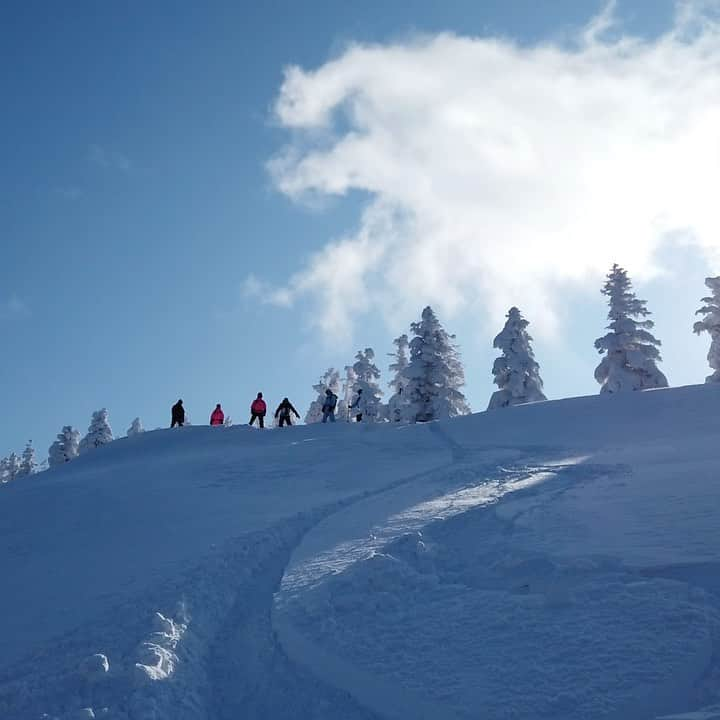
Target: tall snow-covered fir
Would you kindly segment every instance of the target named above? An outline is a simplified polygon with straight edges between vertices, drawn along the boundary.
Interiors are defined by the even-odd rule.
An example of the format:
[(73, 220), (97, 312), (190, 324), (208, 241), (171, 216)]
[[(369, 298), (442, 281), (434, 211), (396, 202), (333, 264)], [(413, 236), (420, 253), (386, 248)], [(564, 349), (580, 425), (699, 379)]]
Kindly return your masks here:
[(130, 426), (127, 431), (127, 437), (133, 437), (143, 433), (145, 431), (140, 418), (136, 417), (132, 422)]
[(394, 361), (389, 366), (389, 371), (394, 375), (388, 385), (394, 391), (387, 404), (386, 413), (387, 419), (391, 422), (402, 422), (406, 420), (408, 404), (407, 399), (409, 395), (405, 392), (408, 382), (405, 372), (409, 363), (409, 338), (404, 334), (392, 341), (396, 348), (395, 352), (389, 354)]
[(611, 393), (667, 387), (669, 382), (656, 364), (661, 358), (658, 348), (661, 344), (649, 331), (655, 324), (647, 318), (651, 313), (645, 308), (647, 302), (636, 298), (626, 271), (615, 263), (609, 274), (601, 292), (609, 298), (608, 328), (610, 332), (595, 341), (596, 350), (606, 355), (595, 370), (595, 378), (601, 386), (601, 393)]
[(364, 419), (371, 422), (380, 417), (381, 400), (383, 393), (379, 386), (380, 371), (374, 361), (375, 354), (372, 348), (367, 348), (356, 353), (356, 361), (352, 367), (355, 377), (353, 385), (353, 400), (357, 399), (358, 391), (362, 390), (359, 405), (354, 409), (363, 414)]
[(464, 372), (458, 349), (454, 343), (455, 336), (447, 333), (438, 320), (430, 306), (423, 310), (420, 322), (412, 323), (411, 329), (414, 336), (410, 342), (410, 361), (404, 372), (408, 382), (404, 391), (407, 395), (408, 409), (408, 418), (411, 422), (426, 421), (468, 414), (470, 410), (460, 389), (465, 383)]
[(705, 279), (705, 284), (711, 291), (711, 296), (702, 298), (703, 306), (695, 313), (703, 316), (703, 319), (694, 323), (693, 329), (695, 333), (709, 332), (711, 342), (707, 357), (709, 366), (714, 372), (706, 378), (706, 383), (715, 383), (720, 382), (720, 276), (718, 277), (709, 277)]
[(93, 413), (91, 422), (87, 434), (80, 443), (79, 450), (80, 454), (109, 443), (113, 441), (113, 435), (108, 420), (108, 411), (104, 408)]
[(57, 438), (50, 447), (48, 461), (50, 467), (63, 464), (76, 458), (79, 453), (79, 449), (80, 433), (69, 425), (63, 427)]
[(512, 307), (507, 314), (507, 320), (503, 329), (494, 339), (493, 347), (502, 351), (502, 355), (495, 360), (492, 370), (494, 382), (499, 388), (491, 397), (488, 410), (537, 401), (547, 400), (542, 391), (543, 383), (539, 374), (539, 365), (535, 360), (531, 344), (532, 338), (527, 331), (528, 321), (522, 317), (520, 310), (516, 307)]
[(326, 390), (330, 389), (334, 394), (338, 395), (340, 391), (340, 375), (338, 371), (333, 368), (329, 368), (313, 387), (317, 395), (317, 399), (313, 400), (305, 416), (304, 422), (308, 424), (321, 422), (322, 418), (322, 408), (325, 402), (326, 396)]
[(339, 397), (339, 401), (336, 408), (336, 417), (338, 420), (345, 421), (349, 419), (349, 406), (352, 402), (353, 398), (353, 388), (356, 380), (356, 376), (354, 371), (353, 366), (345, 366), (345, 376), (342, 381), (342, 387)]
[(394, 360), (389, 366), (389, 370), (393, 375), (392, 379), (388, 384), (391, 389), (396, 393), (402, 388), (406, 388), (408, 380), (405, 375), (405, 371), (409, 363), (409, 342), (407, 334), (404, 334), (393, 340), (396, 350), (388, 355)]
[(4, 482), (12, 482), (20, 475), (21, 463), (20, 459), (14, 451), (7, 457), (2, 459), (0, 463), (0, 479)]
[(26, 446), (22, 454), (19, 468), (18, 477), (26, 477), (35, 473), (38, 465), (36, 460), (35, 451), (32, 444), (32, 441), (29, 441)]

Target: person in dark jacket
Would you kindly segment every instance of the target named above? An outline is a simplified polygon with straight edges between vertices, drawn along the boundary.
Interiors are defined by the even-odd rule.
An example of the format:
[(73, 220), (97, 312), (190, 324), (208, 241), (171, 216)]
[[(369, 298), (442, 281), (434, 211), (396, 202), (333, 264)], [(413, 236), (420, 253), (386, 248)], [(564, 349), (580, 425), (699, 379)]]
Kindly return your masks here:
[(267, 411), (267, 407), (265, 401), (264, 401), (262, 392), (259, 392), (256, 398), (251, 405), (251, 418), (249, 424), (251, 427), (256, 419), (258, 419), (260, 429), (264, 428), (264, 418)]
[(177, 403), (171, 407), (171, 428), (173, 428), (177, 425), (181, 427), (184, 425), (185, 419), (185, 413), (182, 399), (179, 399)]
[(218, 426), (223, 425), (225, 418), (224, 413), (221, 407), (221, 403), (218, 403), (215, 408), (210, 417), (210, 426)]
[(300, 415), (290, 402), (286, 396), (275, 411), (275, 418), (279, 420), (279, 427), (283, 427), (285, 424), (292, 425), (291, 418), (291, 411), (299, 420)]
[(338, 398), (330, 389), (326, 389), (325, 398), (322, 408), (322, 423), (325, 423), (329, 420), (334, 423), (335, 421), (335, 411), (337, 404)]

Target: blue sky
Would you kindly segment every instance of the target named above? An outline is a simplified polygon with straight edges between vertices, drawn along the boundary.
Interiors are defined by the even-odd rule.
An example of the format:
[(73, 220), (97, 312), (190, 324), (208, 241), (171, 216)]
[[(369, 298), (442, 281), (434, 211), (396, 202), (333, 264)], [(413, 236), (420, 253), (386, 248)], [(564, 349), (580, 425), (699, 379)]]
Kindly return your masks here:
[[(302, 295), (287, 309), (243, 292), (247, 277), (261, 278), (266, 293), (281, 287), (331, 240), (356, 231), (368, 196), (362, 187), (308, 206), (280, 191), (266, 164), (293, 140), (296, 130), (278, 121), (272, 110), (288, 64), (310, 71), (343, 54), (349, 43), (403, 44), (417, 35), (451, 31), (459, 35), (507, 38), (525, 46), (544, 41), (560, 43), (602, 9), (598, 2), (554, 0), (538, 11), (536, 1), (360, 2), (238, 2), (73, 3), (5, 2), (0, 11), (0, 85), (4, 105), (0, 118), (0, 328), (5, 341), (0, 359), (3, 411), (0, 415), (0, 454), (19, 449), (32, 437), (41, 456), (63, 423), (86, 430), (92, 410), (105, 406), (118, 436), (138, 414), (148, 428), (168, 424), (170, 404), (182, 396), (194, 423), (204, 422), (217, 401), (239, 422), (246, 421), (247, 407), (259, 389), (274, 403), (287, 394), (303, 411), (312, 397), (311, 385), (327, 366), (347, 364), (358, 347), (374, 346), (383, 370), (393, 337), (407, 329), (374, 312), (363, 313), (342, 342), (312, 322), (318, 306)], [(665, 368), (672, 385), (701, 381), (707, 342), (688, 332), (710, 266), (698, 250), (674, 248), (664, 253), (663, 268), (688, 270), (636, 284), (656, 315), (658, 336), (665, 341)], [(582, 283), (568, 286), (554, 341), (545, 341), (536, 329), (536, 351), (551, 398), (595, 392), (593, 339), (603, 333), (605, 310), (601, 296)], [(475, 410), (484, 409), (491, 390), (492, 338), (504, 319), (483, 317), (474, 306), (451, 313), (445, 324), (457, 334), (466, 364), (469, 400)], [(615, 10), (623, 32), (654, 38), (672, 22), (672, 2), (627, 0)], [(340, 290), (350, 296), (358, 290), (350, 282)], [(417, 316), (427, 301), (417, 294)], [(405, 322), (415, 318), (400, 310)]]

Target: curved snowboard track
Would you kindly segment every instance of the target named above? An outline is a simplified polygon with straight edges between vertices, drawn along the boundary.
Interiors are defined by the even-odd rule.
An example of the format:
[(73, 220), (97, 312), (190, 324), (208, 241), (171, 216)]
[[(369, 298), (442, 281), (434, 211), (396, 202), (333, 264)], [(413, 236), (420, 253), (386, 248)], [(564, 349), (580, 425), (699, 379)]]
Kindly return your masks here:
[[(452, 463), (421, 474), (355, 501), (324, 516), (307, 531), (292, 552), (273, 600), (271, 622), (284, 655), (305, 672), (328, 683), (345, 697), (354, 698), (354, 707), (364, 707), (383, 720), (403, 720), (410, 717), (422, 720), (468, 720), (478, 713), (438, 704), (425, 695), (347, 660), (343, 653), (332, 651), (326, 641), (323, 645), (297, 621), (303, 611), (295, 600), (309, 588), (319, 585), (323, 576), (339, 574), (353, 563), (407, 533), (419, 530), (429, 522), (446, 519), (473, 507), (495, 503), (504, 493), (527, 489), (557, 477), (568, 469), (571, 485), (598, 477), (627, 475), (627, 467), (589, 464), (581, 468), (584, 458), (570, 459), (567, 465), (554, 461), (544, 465), (539, 458), (556, 455), (554, 448), (518, 448), (494, 447), (466, 449), (448, 436), (441, 427), (432, 427), (433, 433), (447, 443), (452, 455)], [(661, 707), (672, 708), (678, 701), (667, 687), (659, 696), (638, 705), (628, 706), (609, 717), (625, 720), (629, 717), (653, 719)], [(684, 688), (680, 696), (700, 698), (697, 682), (698, 667), (676, 676), (675, 691)], [(498, 475), (509, 472), (504, 466), (527, 460), (534, 466), (524, 472), (515, 484), (498, 489)], [(386, 506), (393, 507), (393, 494), (401, 494), (406, 507), (413, 506), (395, 526)], [(717, 663), (709, 646), (700, 654), (709, 656), (697, 661), (706, 667), (705, 675), (717, 678)], [(566, 480), (557, 483), (549, 482), (544, 491), (547, 500), (560, 495), (570, 486)], [(368, 537), (358, 542), (358, 529), (364, 525), (368, 530)], [(387, 522), (382, 538), (380, 525), (374, 526), (374, 519)], [(425, 513), (412, 514), (421, 505), (426, 505)], [(355, 529), (356, 544), (347, 543)], [(700, 714), (703, 720), (715, 715)], [(695, 714), (677, 716), (689, 719)], [(334, 541), (333, 551), (327, 551)], [(333, 524), (337, 535), (332, 536)]]
[[(498, 472), (497, 461), (518, 460), (529, 454), (521, 448), (486, 448), (472, 452), (464, 448), (450, 437), (437, 423), (430, 423), (430, 431), (446, 444), (451, 453), (451, 461), (356, 500), (326, 515), (308, 530), (293, 551), (274, 596), (271, 619), (273, 629), (285, 655), (307, 672), (323, 680), (384, 720), (405, 720), (411, 717), (417, 720), (468, 720), (470, 716), (434, 702), (410, 689), (363, 670), (317, 644), (298, 628), (288, 611), (286, 594), (292, 596), (296, 582), (292, 571), (306, 556), (310, 557), (319, 548), (313, 536), (317, 534), (321, 546), (326, 540), (323, 526), (336, 522), (345, 530), (368, 528), (368, 539), (343, 549), (341, 540), (336, 558), (322, 552), (318, 563), (309, 562), (300, 585), (312, 584), (323, 572), (339, 573), (351, 563), (405, 533), (422, 526), (428, 521), (427, 508), (417, 517), (402, 517), (396, 527), (390, 524), (382, 537), (374, 535), (371, 529), (376, 520), (383, 521), (397, 494), (397, 510), (426, 505), (434, 516), (452, 515), (470, 506), (493, 502), (501, 495), (491, 481), (492, 474)], [(486, 480), (479, 485), (488, 487), (488, 492), (468, 498), (462, 496), (478, 484), (478, 477)], [(534, 479), (531, 473), (525, 475), (518, 488), (533, 484), (547, 476), (543, 472)], [(491, 456), (482, 461), (472, 456)], [(532, 448), (532, 454), (538, 455), (538, 448)]]
[[(310, 644), (304, 645), (302, 636), (294, 636), (292, 627), (277, 622), (273, 609), (273, 599), (279, 589), (293, 553), (319, 524), (336, 514), (358, 504), (434, 476), (448, 466), (444, 463), (436, 468), (399, 480), (375, 491), (367, 492), (319, 510), (299, 525), (292, 539), (251, 573), (252, 595), (238, 594), (223, 623), (226, 630), (219, 633), (208, 654), (208, 676), (213, 680), (207, 691), (208, 717), (214, 720), (236, 720), (241, 717), (247, 720), (302, 720), (306, 718), (316, 720), (380, 720), (387, 716), (382, 704), (365, 702), (340, 681), (342, 662), (334, 658), (310, 658), (308, 653), (322, 653)], [(414, 703), (408, 695), (404, 708), (405, 718), (409, 707), (413, 718), (439, 718), (437, 708), (434, 715), (426, 715), (427, 704)], [(383, 696), (389, 707), (396, 703), (397, 689), (388, 690)], [(368, 688), (374, 687), (374, 697), (378, 697), (378, 680), (368, 676)], [(360, 681), (357, 672), (353, 669), (355, 682)], [(322, 673), (315, 672), (319, 665), (324, 669)], [(296, 642), (283, 642), (291, 636)]]

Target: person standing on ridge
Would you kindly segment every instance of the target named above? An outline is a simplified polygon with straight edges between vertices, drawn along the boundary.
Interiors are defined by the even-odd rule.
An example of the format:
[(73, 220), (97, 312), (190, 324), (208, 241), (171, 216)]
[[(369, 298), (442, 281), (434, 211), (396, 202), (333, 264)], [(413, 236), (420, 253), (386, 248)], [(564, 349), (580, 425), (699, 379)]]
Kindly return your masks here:
[(292, 426), (291, 417), (291, 411), (299, 420), (300, 415), (290, 402), (286, 396), (275, 411), (275, 418), (279, 419), (279, 427), (283, 427), (285, 423), (289, 426)]
[(251, 427), (257, 417), (260, 429), (264, 428), (264, 418), (267, 411), (267, 407), (265, 401), (264, 402), (262, 392), (259, 392), (256, 398), (251, 405), (251, 418), (249, 424)]
[(171, 411), (171, 428), (173, 428), (177, 425), (181, 427), (184, 425), (185, 419), (185, 413), (182, 399), (179, 399), (176, 404), (172, 406)]
[(335, 411), (338, 399), (336, 395), (329, 389), (326, 389), (326, 396), (322, 408), (323, 417), (322, 415), (322, 423), (326, 423), (329, 420), (334, 423), (335, 421)]
[(357, 409), (356, 420), (358, 423), (362, 421), (363, 412), (365, 407), (365, 402), (364, 398), (362, 394), (362, 389), (358, 389), (356, 398), (354, 402), (350, 405), (350, 409)]
[(225, 417), (220, 403), (218, 403), (215, 408), (210, 417), (210, 425), (213, 426), (223, 425)]

